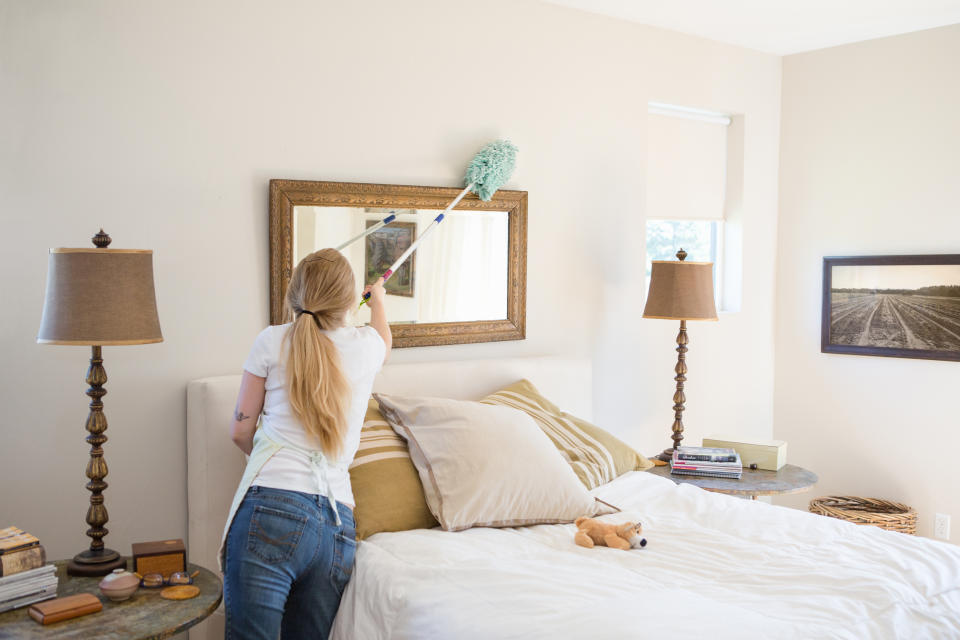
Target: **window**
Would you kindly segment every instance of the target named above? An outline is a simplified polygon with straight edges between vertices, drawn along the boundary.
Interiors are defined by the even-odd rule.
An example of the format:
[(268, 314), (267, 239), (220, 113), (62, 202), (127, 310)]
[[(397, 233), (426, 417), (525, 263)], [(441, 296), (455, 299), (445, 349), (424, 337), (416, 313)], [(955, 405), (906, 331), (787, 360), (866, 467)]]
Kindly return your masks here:
[[(732, 258), (733, 272), (724, 275), (726, 248), (724, 244), (728, 211), (737, 212), (738, 191), (736, 183), (739, 173), (736, 162), (728, 168), (729, 153), (739, 154), (738, 132), (728, 141), (733, 118), (726, 114), (679, 106), (651, 102), (648, 106), (647, 122), (646, 241), (646, 290), (649, 290), (652, 260), (676, 260), (675, 254), (682, 247), (687, 253), (687, 262), (713, 262), (714, 290), (718, 309), (735, 310), (739, 306), (736, 255)], [(734, 223), (731, 240), (735, 255), (739, 248), (737, 241), (740, 227), (738, 221)], [(731, 294), (725, 299), (722, 293), (725, 283)]]
[(723, 230), (723, 221), (707, 220), (668, 220), (648, 220), (646, 224), (646, 249), (647, 257), (646, 264), (645, 289), (649, 290), (652, 265), (652, 260), (676, 260), (676, 254), (681, 247), (688, 254), (685, 260), (693, 262), (713, 262), (714, 291), (718, 309), (720, 308), (722, 281), (718, 275), (721, 271)]

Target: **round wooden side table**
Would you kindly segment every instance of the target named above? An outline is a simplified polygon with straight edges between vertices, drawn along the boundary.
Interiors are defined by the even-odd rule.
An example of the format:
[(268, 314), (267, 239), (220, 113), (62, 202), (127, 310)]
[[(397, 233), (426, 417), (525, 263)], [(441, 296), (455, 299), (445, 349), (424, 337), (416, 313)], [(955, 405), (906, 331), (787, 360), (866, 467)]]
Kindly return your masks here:
[(159, 597), (160, 589), (139, 588), (127, 601), (114, 602), (99, 593), (98, 583), (103, 577), (83, 577), (66, 575), (67, 559), (55, 562), (59, 579), (57, 596), (62, 597), (86, 592), (96, 595), (104, 605), (102, 611), (43, 626), (28, 615), (26, 606), (0, 614), (0, 639), (34, 640), (54, 638), (69, 640), (87, 640), (94, 638), (101, 640), (148, 640), (166, 638), (192, 627), (208, 616), (218, 607), (222, 597), (222, 582), (216, 574), (198, 565), (189, 564), (189, 573), (199, 571), (193, 582), (200, 590), (199, 596), (185, 600), (169, 600)]
[(673, 475), (669, 464), (652, 467), (648, 472), (671, 480), (678, 484), (691, 484), (709, 491), (734, 495), (747, 496), (754, 500), (761, 495), (777, 495), (797, 493), (809, 490), (819, 479), (815, 473), (795, 465), (787, 464), (777, 471), (743, 469), (741, 479), (680, 475)]

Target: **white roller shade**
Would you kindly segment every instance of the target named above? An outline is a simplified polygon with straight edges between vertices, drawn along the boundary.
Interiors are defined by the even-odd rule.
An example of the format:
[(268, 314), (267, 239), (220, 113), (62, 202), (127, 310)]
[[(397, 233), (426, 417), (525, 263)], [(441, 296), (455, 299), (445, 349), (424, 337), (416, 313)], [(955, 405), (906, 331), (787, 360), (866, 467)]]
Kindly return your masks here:
[(690, 219), (721, 220), (724, 216), (727, 152), (727, 118), (719, 114), (711, 118), (691, 115), (691, 110), (678, 109), (675, 115), (662, 115), (670, 110), (651, 107), (648, 117), (648, 137), (646, 215), (648, 219)]

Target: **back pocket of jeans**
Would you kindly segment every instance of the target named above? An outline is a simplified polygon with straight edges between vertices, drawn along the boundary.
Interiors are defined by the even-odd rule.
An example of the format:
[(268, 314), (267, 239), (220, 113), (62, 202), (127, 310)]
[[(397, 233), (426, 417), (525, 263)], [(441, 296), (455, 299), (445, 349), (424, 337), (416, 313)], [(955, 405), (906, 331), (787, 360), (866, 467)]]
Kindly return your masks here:
[(357, 544), (354, 538), (338, 533), (334, 535), (334, 558), (331, 570), (331, 580), (338, 593), (342, 595), (349, 581), (353, 571)]
[(248, 540), (248, 551), (268, 563), (279, 563), (289, 560), (293, 555), (300, 540), (307, 521), (306, 516), (259, 505), (256, 505), (251, 518)]

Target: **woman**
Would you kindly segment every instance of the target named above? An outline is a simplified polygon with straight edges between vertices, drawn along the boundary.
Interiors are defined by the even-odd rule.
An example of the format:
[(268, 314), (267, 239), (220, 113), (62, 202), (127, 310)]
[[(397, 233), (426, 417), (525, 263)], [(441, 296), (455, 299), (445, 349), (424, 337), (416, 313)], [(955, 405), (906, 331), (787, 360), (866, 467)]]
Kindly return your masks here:
[[(344, 256), (334, 249), (323, 249), (304, 258), (292, 273), (285, 302), (294, 316), (292, 323), (268, 327), (259, 334), (246, 361), (232, 429), (232, 440), (250, 457), (227, 522), (222, 549), (227, 639), (327, 638), (352, 569), (356, 544), (348, 466), (358, 448), (363, 418), (374, 379), (391, 349), (391, 336), (384, 309), (383, 279), (365, 289), (370, 292), (371, 323), (368, 327), (354, 328), (346, 323), (358, 301), (352, 269)], [(255, 424), (262, 413), (260, 429)]]

